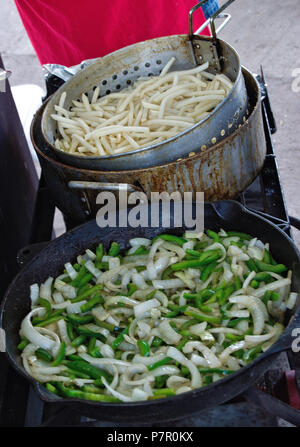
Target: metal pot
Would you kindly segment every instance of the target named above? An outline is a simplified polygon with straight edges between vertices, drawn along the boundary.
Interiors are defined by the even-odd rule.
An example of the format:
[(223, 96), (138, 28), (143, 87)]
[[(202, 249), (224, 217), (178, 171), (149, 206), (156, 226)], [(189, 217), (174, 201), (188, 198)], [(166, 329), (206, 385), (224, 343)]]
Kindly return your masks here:
[(158, 192), (166, 191), (170, 193), (176, 191), (204, 192), (206, 201), (234, 198), (249, 186), (262, 168), (266, 152), (266, 145), (262, 120), (259, 86), (251, 73), (243, 67), (243, 75), (245, 79), (249, 101), (249, 117), (237, 130), (219, 143), (204, 151), (165, 165), (141, 169), (122, 171), (103, 171), (80, 169), (62, 163), (43, 138), (41, 131), (41, 117), (44, 106), (37, 112), (31, 127), (31, 138), (41, 164), (47, 185), (58, 207), (64, 214), (76, 219), (79, 224), (96, 215), (97, 210), (96, 199), (98, 193), (103, 190), (117, 190), (120, 184), (127, 184), (128, 192), (137, 191), (144, 191), (150, 199), (151, 191)]
[[(141, 402), (113, 404), (109, 403), (99, 403), (77, 399), (63, 399), (49, 392), (25, 372), (17, 347), (19, 340), (19, 330), (21, 322), (30, 309), (29, 287), (32, 283), (45, 281), (48, 276), (57, 277), (67, 261), (73, 261), (78, 254), (82, 253), (88, 248), (93, 248), (102, 240), (106, 250), (112, 240), (119, 242), (123, 249), (127, 246), (129, 239), (137, 236), (137, 229), (132, 227), (122, 228), (99, 228), (94, 220), (67, 233), (51, 242), (30, 262), (25, 266), (12, 283), (5, 294), (0, 311), (0, 325), (6, 332), (6, 353), (11, 364), (17, 371), (33, 384), (40, 398), (47, 402), (68, 406), (84, 415), (107, 421), (136, 424), (161, 422), (188, 416), (196, 412), (213, 407), (229, 400), (240, 394), (260, 378), (276, 358), (279, 352), (290, 349), (293, 339), (293, 329), (300, 326), (300, 309), (299, 298), (293, 313), (289, 311), (286, 316), (286, 329), (275, 343), (254, 361), (231, 375), (208, 386), (175, 396), (171, 398)], [(225, 229), (246, 232), (258, 237), (265, 243), (269, 242), (271, 250), (289, 269), (293, 269), (292, 285), (294, 291), (300, 293), (300, 255), (292, 240), (280, 229), (265, 219), (247, 210), (236, 201), (224, 201), (205, 205), (205, 227), (214, 230)], [(174, 230), (174, 216), (171, 216), (170, 230), (159, 228), (138, 228), (138, 236), (152, 238), (162, 232), (182, 233), (185, 228)]]
[[(190, 11), (189, 19), (190, 23), (190, 34), (169, 36), (138, 43), (124, 48), (100, 58), (90, 65), (76, 74), (67, 82), (61, 86), (49, 101), (43, 113), (42, 122), (42, 129), (44, 137), (52, 150), (60, 160), (70, 165), (85, 169), (107, 171), (125, 171), (162, 165), (169, 163), (186, 156), (191, 152), (200, 153), (202, 147), (209, 147), (225, 138), (235, 131), (247, 116), (247, 94), (239, 57), (235, 50), (226, 42), (217, 38), (214, 25), (212, 37), (197, 36), (192, 34), (192, 20), (193, 12), (201, 6), (201, 2)], [(183, 70), (191, 68), (198, 64), (208, 61), (212, 72), (222, 72), (230, 78), (234, 85), (228, 96), (205, 118), (192, 127), (169, 139), (157, 144), (121, 154), (105, 156), (80, 156), (61, 151), (55, 148), (53, 144), (58, 134), (57, 123), (51, 117), (62, 93), (67, 92), (65, 108), (69, 109), (72, 105), (72, 100), (79, 98), (83, 92), (87, 93), (90, 99), (96, 86), (101, 86), (101, 96), (127, 87), (140, 77), (159, 75), (161, 69), (173, 56), (177, 59), (171, 70)], [(217, 16), (233, 0), (229, 0), (213, 17)]]

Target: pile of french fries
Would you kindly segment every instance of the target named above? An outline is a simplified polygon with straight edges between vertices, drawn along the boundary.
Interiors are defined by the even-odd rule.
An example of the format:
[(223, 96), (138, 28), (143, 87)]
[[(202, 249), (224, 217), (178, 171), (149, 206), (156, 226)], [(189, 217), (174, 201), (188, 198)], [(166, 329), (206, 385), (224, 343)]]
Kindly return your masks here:
[(68, 111), (64, 106), (66, 99), (66, 92), (62, 93), (59, 102), (55, 107), (56, 113), (50, 116), (57, 121), (59, 136), (54, 143), (56, 148), (74, 155), (91, 156), (105, 156), (116, 155), (140, 149), (158, 144), (179, 134), (190, 128), (210, 114), (218, 104), (222, 102), (234, 86), (230, 79), (223, 74), (214, 75), (206, 71), (209, 65), (207, 62), (192, 69), (180, 71), (169, 71), (176, 59), (172, 58), (166, 65), (159, 76), (153, 76), (149, 78), (139, 78), (132, 87), (100, 97), (101, 92), (99, 86), (95, 89), (90, 100), (86, 94), (82, 93), (82, 101), (72, 100), (72, 106)]

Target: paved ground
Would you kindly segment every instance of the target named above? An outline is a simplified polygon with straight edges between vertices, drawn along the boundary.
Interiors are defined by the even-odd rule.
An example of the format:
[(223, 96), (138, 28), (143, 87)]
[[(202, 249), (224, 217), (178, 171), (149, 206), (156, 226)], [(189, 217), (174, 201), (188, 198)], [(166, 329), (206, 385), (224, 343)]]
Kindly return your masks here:
[[(279, 130), (273, 138), (278, 159), (280, 173), (290, 214), (300, 217), (300, 158), (299, 127), (300, 121), (300, 93), (292, 92), (293, 71), (298, 68), (300, 78), (300, 48), (299, 33), (300, 1), (295, 0), (237, 0), (229, 9), (233, 17), (231, 23), (221, 32), (220, 36), (232, 44), (239, 52), (243, 65), (255, 72), (259, 71), (260, 64), (262, 64), (268, 84), (271, 102)], [(5, 0), (1, 4), (0, 50), (7, 68), (12, 69), (11, 85), (18, 85), (24, 83), (33, 83), (44, 87), (43, 74), (30, 42), (25, 32), (15, 7), (13, 0)], [(300, 245), (300, 236), (295, 233), (298, 242)]]

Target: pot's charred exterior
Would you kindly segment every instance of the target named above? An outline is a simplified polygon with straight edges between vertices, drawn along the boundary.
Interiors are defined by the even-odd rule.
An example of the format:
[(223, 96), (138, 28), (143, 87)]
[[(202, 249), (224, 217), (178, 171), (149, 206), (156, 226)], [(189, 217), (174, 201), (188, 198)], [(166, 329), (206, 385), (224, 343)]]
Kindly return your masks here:
[[(247, 70), (243, 69), (249, 100), (249, 117), (237, 130), (217, 144), (201, 152), (165, 165), (126, 171), (102, 171), (81, 169), (64, 164), (54, 158), (53, 153), (43, 138), (41, 131), (41, 117), (44, 105), (37, 113), (32, 124), (31, 137), (42, 167), (46, 182), (57, 206), (63, 213), (77, 223), (81, 223), (95, 216), (99, 207), (96, 203), (96, 198), (99, 192), (111, 189), (115, 192), (117, 184), (128, 184), (128, 193), (135, 190), (145, 192), (149, 199), (151, 192), (159, 192), (166, 191), (170, 193), (177, 191), (182, 193), (188, 191), (195, 192), (205, 192), (205, 201), (211, 201), (234, 198), (251, 184), (263, 166), (266, 150), (262, 118), (259, 87), (255, 79)], [(92, 182), (83, 184), (80, 189), (78, 182)], [(70, 188), (73, 183), (78, 188)]]

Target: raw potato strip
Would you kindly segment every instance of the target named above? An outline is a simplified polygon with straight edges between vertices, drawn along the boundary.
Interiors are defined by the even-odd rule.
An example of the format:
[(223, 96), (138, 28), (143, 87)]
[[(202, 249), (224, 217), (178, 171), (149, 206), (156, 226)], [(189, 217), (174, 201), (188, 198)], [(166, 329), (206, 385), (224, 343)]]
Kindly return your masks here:
[(213, 75), (205, 71), (208, 67), (208, 62), (188, 70), (168, 72), (176, 60), (173, 56), (163, 69), (160, 75), (148, 78), (142, 77), (137, 80), (134, 85), (127, 88), (120, 92), (115, 92), (99, 99), (100, 87), (96, 87), (90, 99), (84, 92), (81, 96), (81, 100), (73, 100), (70, 110), (65, 109), (66, 91), (60, 96), (59, 105), (55, 105), (55, 113), (50, 116), (58, 123), (59, 137), (53, 142), (57, 149), (76, 155), (89, 156), (104, 156), (124, 153), (155, 145), (165, 140), (173, 137), (190, 128), (208, 115), (230, 93), (233, 83), (223, 74)]

